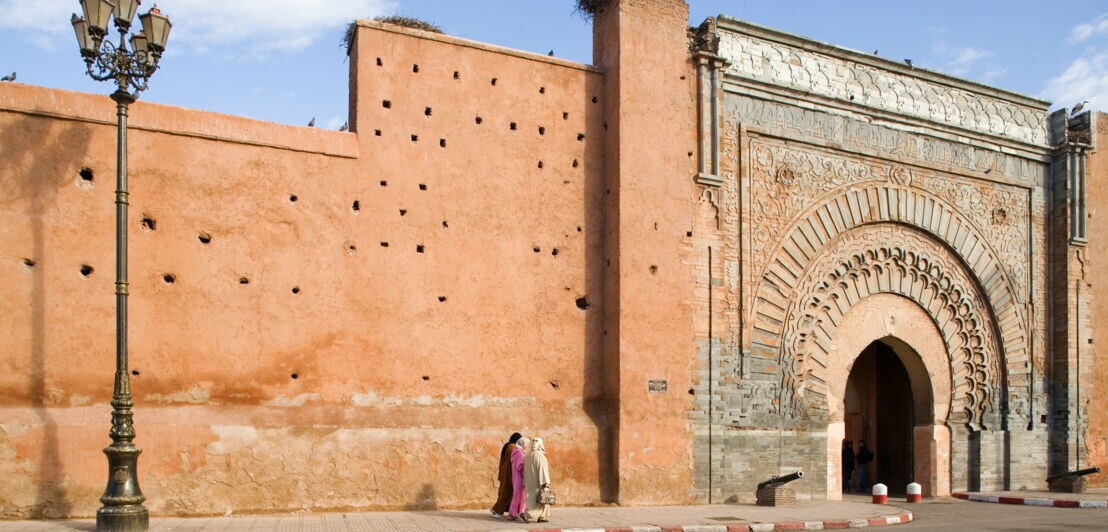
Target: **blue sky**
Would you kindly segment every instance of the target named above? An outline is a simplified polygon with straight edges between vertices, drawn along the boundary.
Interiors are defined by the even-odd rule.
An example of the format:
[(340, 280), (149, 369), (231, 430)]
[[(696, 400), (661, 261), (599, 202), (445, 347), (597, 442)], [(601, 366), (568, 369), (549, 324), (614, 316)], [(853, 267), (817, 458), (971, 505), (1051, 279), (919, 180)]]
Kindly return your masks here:
[[(395, 14), (420, 18), (435, 23), (451, 35), (544, 54), (553, 49), (558, 57), (584, 62), (591, 62), (591, 28), (575, 11), (573, 0), (160, 0), (159, 7), (175, 23), (166, 55), (143, 100), (215, 111), (299, 126), (316, 116), (318, 127), (336, 128), (346, 119), (348, 66), (339, 42), (345, 23), (356, 18)], [(917, 65), (1054, 101), (1056, 106), (1068, 107), (1085, 98), (1091, 107), (1108, 112), (1108, 2), (1101, 0), (1038, 1), (1024, 0), (925, 0), (800, 0), (786, 1), (690, 0), (690, 24), (721, 13), (755, 23), (898, 60), (909, 58)], [(107, 95), (110, 87), (86, 78), (68, 16), (80, 8), (77, 0), (0, 0), (0, 75), (16, 70), (19, 82)], [(142, 13), (153, 3), (145, 0)]]

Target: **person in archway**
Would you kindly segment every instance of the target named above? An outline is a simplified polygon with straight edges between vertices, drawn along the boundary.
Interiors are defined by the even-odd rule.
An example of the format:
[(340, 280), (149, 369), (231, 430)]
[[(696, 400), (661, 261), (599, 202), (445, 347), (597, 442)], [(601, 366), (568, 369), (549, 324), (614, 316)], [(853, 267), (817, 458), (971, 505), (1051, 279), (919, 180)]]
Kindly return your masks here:
[(491, 517), (498, 519), (507, 512), (511, 503), (513, 492), (511, 461), (511, 456), (516, 446), (516, 442), (523, 436), (517, 432), (512, 434), (508, 441), (503, 445), (500, 457), (498, 476), (499, 484), (498, 496), (496, 501), (490, 511)]
[(859, 440), (859, 448), (856, 456), (856, 460), (859, 474), (859, 485), (861, 493), (865, 493), (869, 490), (868, 468), (868, 464), (874, 459), (875, 455), (868, 448), (864, 440)]
[(843, 477), (842, 492), (850, 492), (850, 483), (855, 467), (855, 456), (851, 441), (844, 439), (841, 453)]

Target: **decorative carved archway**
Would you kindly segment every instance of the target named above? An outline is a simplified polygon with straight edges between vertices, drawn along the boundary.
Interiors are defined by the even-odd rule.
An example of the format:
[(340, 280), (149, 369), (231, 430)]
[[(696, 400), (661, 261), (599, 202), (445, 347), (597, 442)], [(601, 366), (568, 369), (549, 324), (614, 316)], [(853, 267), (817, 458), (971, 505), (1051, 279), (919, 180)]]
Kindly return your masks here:
[(953, 392), (951, 421), (979, 430), (994, 422), (1003, 404), (1007, 364), (1027, 363), (1027, 340), (1015, 290), (987, 240), (958, 211), (928, 192), (913, 188), (910, 171), (900, 168), (890, 171), (887, 182), (831, 192), (798, 219), (762, 275), (754, 307), (751, 351), (753, 356), (777, 359), (782, 377), (779, 398), (782, 412), (822, 420), (826, 411), (826, 392), (822, 390), (828, 343), (838, 319), (856, 302), (872, 293), (893, 293), (912, 299), (928, 311), (943, 334), (951, 360)]

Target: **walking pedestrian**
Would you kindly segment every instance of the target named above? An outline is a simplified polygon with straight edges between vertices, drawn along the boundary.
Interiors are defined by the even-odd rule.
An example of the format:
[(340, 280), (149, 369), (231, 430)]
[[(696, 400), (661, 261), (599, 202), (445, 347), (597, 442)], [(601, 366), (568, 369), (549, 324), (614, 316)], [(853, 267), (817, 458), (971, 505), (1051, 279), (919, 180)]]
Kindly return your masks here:
[(546, 503), (540, 495), (542, 490), (550, 485), (550, 476), (548, 460), (545, 455), (545, 447), (542, 438), (533, 438), (531, 445), (531, 451), (527, 454), (524, 472), (528, 509), (523, 515), (524, 522), (536, 521), (541, 523), (548, 522), (551, 505)]
[(858, 468), (861, 493), (865, 493), (869, 490), (868, 468), (868, 464), (874, 459), (875, 455), (868, 449), (864, 440), (859, 440), (859, 449), (856, 458)]
[(497, 499), (490, 511), (491, 517), (499, 519), (507, 512), (510, 506), (513, 494), (512, 474), (511, 465), (511, 455), (516, 446), (516, 442), (523, 436), (517, 432), (512, 434), (508, 441), (502, 447), (500, 455), (498, 475), (499, 486)]
[(842, 450), (841, 453), (843, 478), (842, 491), (845, 493), (850, 491), (850, 483), (855, 467), (855, 457), (852, 445), (850, 440), (843, 440)]
[(509, 510), (509, 519), (514, 520), (520, 517), (527, 507), (524, 479), (525, 451), (530, 442), (527, 437), (522, 437), (517, 440), (516, 445), (511, 454), (511, 463), (513, 495)]

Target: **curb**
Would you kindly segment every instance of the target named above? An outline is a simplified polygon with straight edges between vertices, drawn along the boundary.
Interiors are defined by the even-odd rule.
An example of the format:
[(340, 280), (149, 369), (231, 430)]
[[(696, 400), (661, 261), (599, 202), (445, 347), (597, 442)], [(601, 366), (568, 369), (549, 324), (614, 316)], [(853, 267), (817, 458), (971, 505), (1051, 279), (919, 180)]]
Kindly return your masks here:
[(1104, 500), (1049, 499), (1045, 498), (1031, 498), (987, 495), (967, 493), (952, 493), (953, 497), (974, 502), (1006, 504), (1062, 508), (1108, 508), (1108, 501)]
[(768, 532), (802, 530), (815, 530), (860, 528), (893, 525), (912, 522), (914, 514), (906, 511), (897, 515), (873, 518), (863, 518), (847, 520), (801, 521), (723, 525), (648, 526), (593, 528), (575, 528), (525, 529), (529, 532)]

